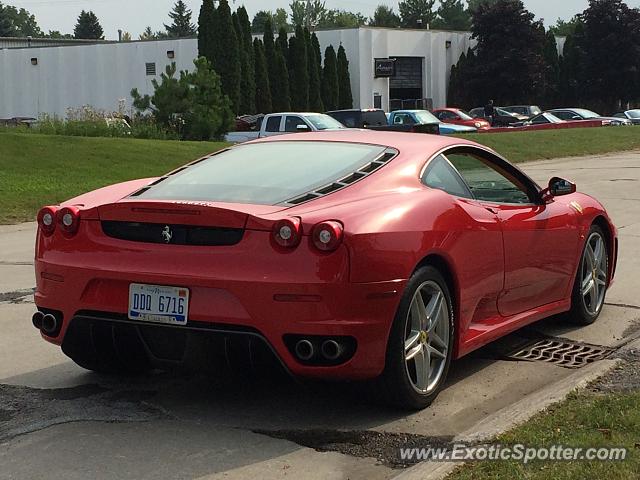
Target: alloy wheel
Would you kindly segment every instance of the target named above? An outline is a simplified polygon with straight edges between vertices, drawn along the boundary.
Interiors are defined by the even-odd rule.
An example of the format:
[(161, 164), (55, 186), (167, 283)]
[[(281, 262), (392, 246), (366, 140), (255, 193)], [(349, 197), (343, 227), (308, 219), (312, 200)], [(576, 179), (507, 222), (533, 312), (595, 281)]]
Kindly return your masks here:
[(592, 316), (598, 314), (603, 304), (606, 291), (608, 274), (607, 271), (607, 255), (605, 242), (600, 233), (594, 232), (589, 237), (586, 244), (581, 264), (580, 291), (584, 307), (587, 313)]
[(405, 364), (408, 377), (414, 389), (421, 394), (429, 394), (436, 388), (443, 374), (448, 357), (450, 329), (450, 314), (447, 298), (439, 285), (433, 281), (427, 281), (417, 289), (412, 299), (406, 321), (405, 332)]

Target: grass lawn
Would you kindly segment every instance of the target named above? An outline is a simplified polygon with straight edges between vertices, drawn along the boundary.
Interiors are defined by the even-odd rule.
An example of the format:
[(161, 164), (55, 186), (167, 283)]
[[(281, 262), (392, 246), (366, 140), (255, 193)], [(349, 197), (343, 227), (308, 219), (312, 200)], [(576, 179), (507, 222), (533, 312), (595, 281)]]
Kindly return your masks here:
[(157, 176), (208, 153), (218, 150), (226, 145), (222, 143), (165, 141), (110, 138), (94, 138), (28, 134), (0, 133), (0, 224), (34, 220), (35, 215), (41, 206), (55, 204), (96, 188), (126, 180)]
[(521, 162), (533, 160), (598, 154), (640, 149), (640, 127), (610, 127), (521, 132), (474, 134), (466, 135), (460, 137), (481, 143), (495, 150), (512, 162)]
[(550, 447), (554, 445), (589, 448), (614, 447), (626, 447), (629, 453), (624, 461), (602, 462), (565, 462), (535, 461), (526, 465), (509, 461), (498, 461), (470, 463), (460, 467), (449, 476), (446, 480), (480, 480), (484, 479), (501, 480), (523, 479), (530, 480), (585, 480), (589, 479), (627, 480), (640, 478), (640, 392), (600, 394), (585, 392), (573, 394), (566, 400), (539, 414), (523, 425), (497, 438), (495, 442), (503, 445), (523, 444), (529, 447)]
[[(223, 148), (224, 143), (162, 141), (113, 138), (92, 138), (0, 132), (0, 224), (33, 220), (38, 209), (43, 205), (54, 204), (99, 187), (122, 181), (159, 175), (209, 152)], [(548, 131), (466, 135), (462, 138), (474, 140), (493, 148), (514, 162), (542, 159), (640, 149), (640, 127), (612, 127)]]

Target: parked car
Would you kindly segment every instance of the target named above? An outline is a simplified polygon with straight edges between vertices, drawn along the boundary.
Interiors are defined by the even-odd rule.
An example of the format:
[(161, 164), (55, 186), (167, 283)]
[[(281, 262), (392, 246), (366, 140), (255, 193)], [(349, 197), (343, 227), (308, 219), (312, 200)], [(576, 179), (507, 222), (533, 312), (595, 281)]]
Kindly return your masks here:
[(622, 126), (632, 125), (631, 121), (625, 118), (607, 117), (601, 115), (595, 112), (586, 109), (576, 108), (564, 108), (560, 109), (553, 109), (548, 111), (561, 119), (569, 121), (600, 120), (603, 122), (603, 125)]
[(523, 126), (542, 125), (562, 123), (566, 123), (566, 121), (559, 118), (552, 113), (548, 112), (543, 112), (522, 123), (514, 124), (514, 126)]
[(632, 109), (634, 110), (629, 110), (615, 114), (614, 117), (617, 118), (622, 118), (630, 120), (634, 125), (640, 125), (640, 109)]
[(479, 130), (487, 130), (491, 128), (491, 124), (486, 120), (482, 118), (474, 118), (468, 113), (463, 110), (454, 108), (441, 108), (433, 111), (432, 113), (441, 121), (448, 124), (453, 124), (473, 127)]
[(500, 108), (510, 113), (516, 114), (528, 117), (530, 119), (542, 113), (542, 109), (540, 107), (533, 105), (518, 105), (514, 106), (502, 107)]
[(606, 292), (614, 277), (618, 245), (616, 229), (602, 205), (568, 181), (554, 176), (544, 188), (489, 148), (463, 139), (438, 136), (350, 130), (266, 138), (215, 153), (158, 178), (127, 181), (39, 210), (35, 252), (35, 309), (31, 320), (45, 340), (56, 345), (77, 364), (92, 371), (127, 374), (185, 365), (196, 369), (235, 359), (243, 364), (263, 365), (275, 357), (293, 376), (339, 380), (379, 379), (377, 392), (399, 407), (417, 409), (428, 406), (443, 388), (451, 362), (504, 335), (548, 316), (565, 313), (572, 322), (585, 325), (595, 322), (604, 308)]
[[(495, 113), (493, 117), (492, 127), (505, 127), (520, 122), (528, 120), (527, 116), (517, 114), (508, 112), (499, 107), (494, 108)], [(473, 108), (469, 113), (475, 118), (482, 118), (488, 121), (488, 120), (484, 115), (485, 110), (484, 107)]]
[(349, 128), (361, 128), (374, 130), (421, 133), (439, 134), (438, 122), (429, 123), (403, 124), (390, 124), (388, 117), (382, 109), (350, 109), (346, 110), (325, 112)]
[(228, 133), (225, 137), (225, 141), (232, 143), (241, 143), (265, 137), (280, 135), (288, 133), (299, 133), (303, 132), (344, 129), (346, 127), (328, 115), (317, 113), (309, 113), (287, 112), (283, 113), (275, 113), (267, 115), (262, 118), (257, 120), (257, 131), (238, 131)]
[(390, 113), (388, 117), (389, 125), (413, 125), (434, 124), (438, 124), (440, 134), (446, 135), (460, 133), (472, 133), (477, 132), (477, 128), (469, 126), (452, 124), (448, 124), (441, 121), (429, 111), (425, 110), (399, 110)]

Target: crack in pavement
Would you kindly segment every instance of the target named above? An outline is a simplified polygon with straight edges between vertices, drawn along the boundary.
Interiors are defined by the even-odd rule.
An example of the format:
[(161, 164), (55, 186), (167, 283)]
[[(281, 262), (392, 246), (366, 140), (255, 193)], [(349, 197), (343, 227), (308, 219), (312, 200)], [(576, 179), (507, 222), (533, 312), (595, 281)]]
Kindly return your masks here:
[(27, 262), (28, 261), (0, 261), (0, 266), (33, 266), (35, 262), (31, 261)]
[(619, 303), (613, 303), (605, 302), (605, 305), (610, 306), (625, 308), (633, 309), (636, 310), (640, 310), (640, 306), (635, 305), (631, 304)]
[(150, 404), (147, 400), (157, 394), (155, 390), (133, 390), (129, 389), (111, 390), (98, 385), (83, 385), (78, 387), (59, 389), (40, 389), (0, 384), (0, 443), (4, 443), (16, 437), (44, 429), (56, 425), (74, 422), (90, 421), (109, 422), (143, 422), (170, 417), (168, 413)]
[(25, 301), (25, 297), (29, 297), (33, 295), (35, 291), (35, 287), (30, 289), (18, 290), (16, 291), (0, 293), (0, 303), (4, 302), (15, 303), (33, 303), (30, 301)]
[(374, 458), (384, 465), (396, 469), (406, 468), (419, 463), (417, 459), (403, 459), (400, 455), (400, 449), (421, 448), (432, 447), (436, 448), (452, 446), (454, 436), (426, 436), (414, 434), (383, 432), (368, 430), (327, 430), (312, 429), (308, 430), (253, 430), (253, 433), (264, 435), (277, 439), (290, 441), (299, 445), (321, 452), (337, 452), (342, 454), (360, 458)]

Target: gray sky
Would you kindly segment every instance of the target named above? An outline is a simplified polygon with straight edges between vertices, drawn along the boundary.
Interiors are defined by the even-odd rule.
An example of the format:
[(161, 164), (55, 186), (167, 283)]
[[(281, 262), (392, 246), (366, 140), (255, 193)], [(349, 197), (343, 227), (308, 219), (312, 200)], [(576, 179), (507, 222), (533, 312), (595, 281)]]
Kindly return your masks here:
[[(135, 39), (149, 24), (154, 31), (162, 28), (163, 23), (168, 22), (167, 14), (176, 0), (2, 0), (3, 3), (25, 8), (35, 14), (42, 30), (59, 30), (65, 33), (72, 33), (77, 16), (82, 9), (94, 11), (101, 21), (107, 39), (116, 39), (119, 28), (132, 33)], [(588, 0), (524, 0), (525, 5), (539, 18), (544, 18), (546, 24), (554, 24), (557, 18), (567, 19), (586, 8)], [(327, 8), (338, 8), (361, 12), (367, 16), (371, 15), (376, 6), (382, 2), (394, 7), (397, 12), (397, 0), (326, 0)], [(258, 10), (282, 7), (288, 8), (290, 0), (235, 0), (237, 6), (245, 4), (251, 18)], [(184, 0), (194, 12), (194, 19), (196, 19), (202, 0)], [(626, 0), (629, 6), (640, 7), (640, 0)]]

